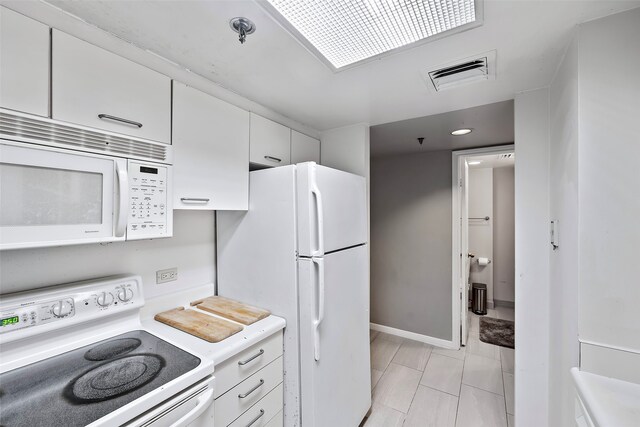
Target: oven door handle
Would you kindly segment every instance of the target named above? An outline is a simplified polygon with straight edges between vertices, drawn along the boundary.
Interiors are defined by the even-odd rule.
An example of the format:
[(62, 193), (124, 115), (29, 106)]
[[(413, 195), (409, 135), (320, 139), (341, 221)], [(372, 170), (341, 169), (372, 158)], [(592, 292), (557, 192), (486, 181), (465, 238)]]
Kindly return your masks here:
[(198, 396), (196, 406), (190, 412), (186, 414), (171, 425), (171, 427), (183, 427), (187, 426), (200, 416), (214, 401), (214, 389), (210, 386), (207, 391)]
[(118, 212), (115, 225), (115, 237), (123, 237), (125, 234), (129, 210), (129, 187), (127, 165), (127, 161), (116, 161), (116, 169), (118, 185), (119, 199)]

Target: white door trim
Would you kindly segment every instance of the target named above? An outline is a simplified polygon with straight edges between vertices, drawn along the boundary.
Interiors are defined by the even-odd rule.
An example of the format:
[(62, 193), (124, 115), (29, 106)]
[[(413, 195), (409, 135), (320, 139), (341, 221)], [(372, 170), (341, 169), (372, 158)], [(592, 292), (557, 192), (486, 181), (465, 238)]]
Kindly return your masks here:
[(461, 336), (461, 328), (462, 306), (460, 299), (460, 293), (458, 279), (458, 274), (461, 267), (459, 254), (461, 253), (460, 240), (460, 236), (458, 222), (460, 217), (461, 207), (459, 201), (459, 163), (461, 159), (483, 155), (509, 153), (514, 152), (515, 148), (514, 144), (453, 151), (452, 152), (452, 258), (452, 329), (452, 341), (456, 348), (460, 348)]

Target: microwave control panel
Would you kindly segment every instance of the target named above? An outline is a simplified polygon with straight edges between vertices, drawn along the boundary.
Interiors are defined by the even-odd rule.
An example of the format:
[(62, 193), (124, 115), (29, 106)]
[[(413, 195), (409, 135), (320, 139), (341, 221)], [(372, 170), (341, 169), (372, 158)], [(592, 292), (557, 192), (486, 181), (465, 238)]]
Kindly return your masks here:
[(158, 238), (172, 236), (172, 214), (168, 189), (168, 177), (169, 171), (167, 166), (130, 161), (128, 165), (129, 183), (129, 214), (127, 226), (127, 240)]

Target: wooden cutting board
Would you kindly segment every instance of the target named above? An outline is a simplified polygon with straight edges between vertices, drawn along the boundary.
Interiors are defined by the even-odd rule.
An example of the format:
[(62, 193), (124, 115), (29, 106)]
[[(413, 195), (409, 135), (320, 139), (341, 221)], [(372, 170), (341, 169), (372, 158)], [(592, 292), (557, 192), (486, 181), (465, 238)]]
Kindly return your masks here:
[(192, 302), (190, 306), (195, 306), (199, 309), (216, 314), (242, 324), (249, 325), (267, 317), (271, 314), (269, 311), (242, 303), (231, 299), (219, 296), (213, 296)]
[(156, 314), (154, 320), (161, 322), (212, 343), (217, 343), (242, 330), (242, 326), (231, 322), (189, 309), (185, 310), (182, 306), (177, 308)]

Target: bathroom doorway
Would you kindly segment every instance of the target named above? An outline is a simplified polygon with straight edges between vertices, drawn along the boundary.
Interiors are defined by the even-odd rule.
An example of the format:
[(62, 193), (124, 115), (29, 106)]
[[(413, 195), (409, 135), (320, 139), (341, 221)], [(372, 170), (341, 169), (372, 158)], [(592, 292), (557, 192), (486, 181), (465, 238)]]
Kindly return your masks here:
[[(453, 312), (455, 316), (459, 315), (458, 324), (453, 330), (458, 332), (460, 346), (466, 346), (470, 337), (482, 341), (480, 335), (480, 323), (485, 324), (485, 340), (492, 341), (490, 326), (513, 325), (500, 322), (496, 325), (489, 325), (492, 319), (513, 321), (515, 317), (515, 245), (514, 178), (515, 162), (514, 145), (508, 145), (453, 152), (452, 234), (453, 238), (452, 259)], [(481, 322), (480, 317), (488, 317)]]

